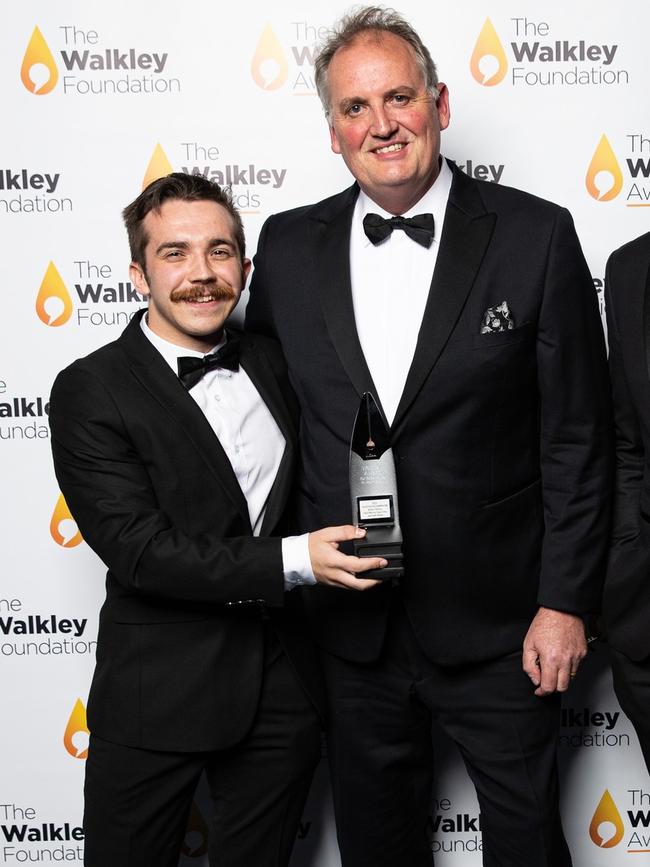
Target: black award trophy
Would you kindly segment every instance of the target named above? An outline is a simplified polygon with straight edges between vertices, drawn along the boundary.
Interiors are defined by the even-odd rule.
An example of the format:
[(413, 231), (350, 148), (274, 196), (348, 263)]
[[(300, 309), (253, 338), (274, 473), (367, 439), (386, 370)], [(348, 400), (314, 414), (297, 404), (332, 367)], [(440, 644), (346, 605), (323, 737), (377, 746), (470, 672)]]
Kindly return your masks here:
[(371, 393), (365, 392), (356, 417), (350, 448), (349, 473), (353, 516), (352, 523), (366, 529), (366, 538), (354, 542), (354, 553), (360, 557), (382, 556), (388, 561), (388, 565), (382, 569), (365, 572), (360, 577), (397, 582), (403, 575), (402, 537), (399, 522), (395, 465), (389, 439), (389, 433)]

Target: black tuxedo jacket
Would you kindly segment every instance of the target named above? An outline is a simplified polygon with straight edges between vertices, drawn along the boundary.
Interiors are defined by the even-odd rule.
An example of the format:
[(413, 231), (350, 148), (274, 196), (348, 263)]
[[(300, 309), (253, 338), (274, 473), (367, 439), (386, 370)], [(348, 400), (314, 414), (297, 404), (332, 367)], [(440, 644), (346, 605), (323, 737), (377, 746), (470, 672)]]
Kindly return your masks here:
[(609, 640), (613, 646), (634, 660), (642, 660), (650, 654), (650, 232), (615, 251), (608, 261), (606, 277), (606, 306), (610, 352), (610, 372), (614, 397), (616, 440), (616, 479), (611, 553), (605, 589), (603, 609)]
[[(445, 665), (490, 658), (518, 649), (538, 605), (582, 614), (596, 608), (600, 596), (609, 511), (611, 421), (603, 335), (593, 285), (568, 211), (513, 189), (470, 179), (452, 165), (454, 176), (436, 265), (414, 357), (390, 433), (396, 459), (406, 572), (402, 592), (415, 633), (429, 657)], [(303, 528), (349, 521), (348, 447), (360, 396), (366, 390), (376, 392), (356, 334), (350, 283), (349, 239), (352, 214), (358, 191), (356, 185), (331, 199), (269, 218), (261, 233), (247, 314), (247, 327), (279, 338), (302, 410), (300, 433), (301, 463), (296, 521)], [(359, 595), (321, 588), (304, 592), (319, 641), (333, 653), (360, 660), (375, 658), (382, 644), (389, 592), (383, 588)], [(501, 333), (480, 334), (483, 313), (506, 300), (517, 327)], [(408, 304), (408, 286), (395, 286), (395, 303)], [(400, 352), (399, 334), (395, 334), (389, 351)]]
[(296, 445), (296, 416), (280, 350), (266, 338), (241, 335), (241, 364), (257, 388), (287, 441), (283, 459), (269, 498), (260, 538), (253, 538), (246, 502), (226, 454), (199, 407), (141, 330), (138, 314), (118, 340), (73, 363), (56, 378), (51, 395), (50, 419), (55, 467), (60, 487), (84, 537), (108, 567), (105, 603), (101, 609), (96, 666), (88, 704), (89, 729), (100, 738), (131, 746), (170, 751), (201, 751), (227, 747), (244, 737), (256, 711), (261, 684), (264, 634), (263, 617), (269, 614), (305, 685), (315, 683), (312, 655), (300, 634), (298, 620), (286, 609), (296, 602), (284, 593), (281, 540), (269, 536), (279, 529), (292, 484)]

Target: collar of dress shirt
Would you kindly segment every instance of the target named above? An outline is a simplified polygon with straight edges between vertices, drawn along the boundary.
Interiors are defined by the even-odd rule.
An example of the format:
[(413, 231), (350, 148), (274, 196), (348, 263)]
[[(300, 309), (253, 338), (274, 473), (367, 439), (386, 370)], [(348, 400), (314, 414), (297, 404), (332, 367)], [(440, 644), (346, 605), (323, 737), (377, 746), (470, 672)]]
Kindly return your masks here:
[(202, 358), (207, 354), (212, 354), (225, 345), (227, 340), (225, 330), (221, 341), (216, 345), (207, 353), (200, 352), (179, 346), (166, 340), (153, 332), (148, 325), (147, 320), (147, 316), (145, 313), (140, 322), (143, 333), (160, 353), (176, 375), (177, 373), (177, 359), (182, 356)]
[[(406, 218), (425, 213), (433, 213), (435, 228), (434, 244), (438, 244), (442, 233), (446, 209), (453, 177), (452, 172), (443, 156), (438, 176), (433, 184), (416, 204), (401, 216)], [(361, 190), (355, 208), (354, 223), (361, 226), (363, 219), (367, 213), (376, 213), (385, 218), (389, 218), (394, 215), (380, 207)], [(364, 246), (369, 247), (371, 243), (364, 233)]]

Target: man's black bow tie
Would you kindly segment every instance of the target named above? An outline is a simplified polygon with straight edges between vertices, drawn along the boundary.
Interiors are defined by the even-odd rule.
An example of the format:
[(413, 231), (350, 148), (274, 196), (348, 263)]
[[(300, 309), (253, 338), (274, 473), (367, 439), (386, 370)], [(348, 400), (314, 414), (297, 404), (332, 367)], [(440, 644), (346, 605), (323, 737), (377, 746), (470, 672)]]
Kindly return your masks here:
[(197, 384), (208, 371), (217, 368), (224, 368), (236, 372), (239, 368), (239, 342), (235, 339), (229, 338), (226, 344), (215, 353), (206, 355), (201, 358), (191, 357), (178, 357), (177, 361), (179, 378), (181, 382), (188, 391)]
[(396, 216), (386, 219), (377, 214), (367, 213), (363, 220), (363, 225), (366, 236), (375, 246), (381, 243), (390, 236), (394, 229), (402, 229), (408, 237), (425, 247), (430, 247), (434, 237), (434, 222), (433, 215), (429, 213), (417, 215), (411, 218), (404, 218), (400, 216)]

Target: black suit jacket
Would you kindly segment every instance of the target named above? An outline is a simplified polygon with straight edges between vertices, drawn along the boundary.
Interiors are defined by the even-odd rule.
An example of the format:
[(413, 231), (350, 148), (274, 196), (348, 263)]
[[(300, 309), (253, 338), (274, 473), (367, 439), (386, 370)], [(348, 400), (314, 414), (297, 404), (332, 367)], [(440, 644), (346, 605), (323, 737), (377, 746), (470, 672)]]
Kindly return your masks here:
[(603, 609), (609, 640), (613, 646), (633, 659), (640, 660), (650, 656), (650, 472), (649, 465), (650, 443), (650, 232), (615, 251), (608, 261), (606, 276), (606, 306), (608, 329), (610, 372), (614, 397), (616, 440), (616, 481), (611, 552), (605, 589)]
[(253, 538), (246, 502), (227, 457), (205, 417), (166, 362), (142, 332), (138, 314), (118, 340), (73, 363), (56, 378), (51, 395), (50, 421), (55, 468), (60, 487), (86, 541), (107, 564), (106, 599), (101, 611), (96, 666), (88, 704), (88, 726), (98, 737), (127, 745), (160, 750), (195, 751), (225, 748), (243, 738), (257, 708), (262, 675), (264, 633), (263, 618), (268, 612), (305, 683), (312, 683), (314, 672), (309, 649), (287, 607), (296, 602), (284, 594), (281, 540), (269, 536), (279, 530), (292, 483), (296, 446), (296, 413), (279, 348), (266, 338), (241, 335), (241, 363), (271, 411), (286, 440), (284, 456), (267, 504), (261, 538)]
[[(406, 572), (401, 591), (421, 646), (433, 660), (446, 664), (491, 658), (518, 649), (538, 605), (584, 614), (598, 605), (608, 527), (610, 471), (610, 410), (603, 336), (593, 285), (567, 210), (515, 190), (470, 179), (452, 165), (453, 179), (439, 252), (413, 361), (390, 433), (396, 459)], [(247, 314), (247, 327), (276, 336), (281, 342), (301, 408), (301, 469), (297, 521), (301, 528), (349, 521), (348, 445), (361, 393), (375, 390), (356, 333), (350, 284), (349, 237), (357, 185), (331, 199), (269, 218), (261, 233)], [(319, 641), (335, 653), (358, 660), (375, 658), (380, 650), (386, 621), (387, 589), (352, 595), (321, 588), (305, 593)], [(511, 331), (482, 335), (479, 330), (485, 310), (506, 300), (518, 327)], [(396, 303), (408, 304), (408, 287), (395, 286)], [(399, 334), (395, 334), (393, 351), (399, 352)]]

